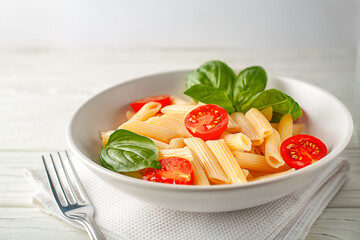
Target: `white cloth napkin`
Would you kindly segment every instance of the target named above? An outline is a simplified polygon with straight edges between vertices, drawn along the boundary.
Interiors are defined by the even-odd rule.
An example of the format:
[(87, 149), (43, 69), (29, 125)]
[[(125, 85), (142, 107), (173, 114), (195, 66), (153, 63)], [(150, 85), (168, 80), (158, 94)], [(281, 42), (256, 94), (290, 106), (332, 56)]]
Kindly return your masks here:
[[(73, 161), (79, 176), (96, 210), (95, 215), (95, 220), (107, 239), (125, 239), (129, 240), (136, 239), (154, 239), (158, 240), (165, 239), (179, 240), (190, 239), (304, 239), (317, 218), (345, 182), (349, 168), (349, 162), (342, 158), (336, 158), (320, 176), (312, 183), (293, 193), (273, 202), (249, 209), (219, 213), (196, 213), (176, 211), (156, 207), (132, 198), (116, 190), (95, 176), (77, 161)], [(44, 169), (25, 169), (25, 175), (36, 187), (38, 191), (33, 197), (34, 204), (43, 211), (52, 215), (56, 216), (74, 226), (82, 228), (74, 223), (66, 220), (59, 213), (49, 189)]]

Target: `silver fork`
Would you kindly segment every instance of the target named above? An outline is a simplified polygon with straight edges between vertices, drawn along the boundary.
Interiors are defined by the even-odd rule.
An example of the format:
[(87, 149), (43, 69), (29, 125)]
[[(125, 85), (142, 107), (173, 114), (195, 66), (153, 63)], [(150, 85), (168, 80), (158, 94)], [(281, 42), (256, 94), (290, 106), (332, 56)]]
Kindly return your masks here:
[[(96, 240), (105, 240), (105, 238), (93, 220), (94, 208), (85, 191), (75, 171), (67, 152), (65, 151), (66, 158), (68, 162), (68, 167), (65, 167), (61, 154), (57, 152), (59, 164), (55, 165), (53, 155), (50, 153), (50, 163), (48, 164), (43, 154), (42, 158), (49, 183), (50, 188), (59, 209), (63, 216), (68, 219), (80, 223), (86, 229), (91, 239)], [(52, 165), (55, 174), (51, 177), (48, 165)], [(64, 203), (61, 202), (60, 198), (63, 199)], [(62, 174), (60, 178), (60, 170)], [(68, 188), (68, 192), (64, 190)], [(55, 186), (57, 186), (58, 191), (57, 191)]]

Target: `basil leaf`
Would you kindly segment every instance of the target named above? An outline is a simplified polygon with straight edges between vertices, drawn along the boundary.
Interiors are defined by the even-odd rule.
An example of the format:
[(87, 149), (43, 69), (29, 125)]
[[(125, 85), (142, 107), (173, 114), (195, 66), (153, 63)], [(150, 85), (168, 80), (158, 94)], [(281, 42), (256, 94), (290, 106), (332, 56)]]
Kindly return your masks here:
[(162, 167), (161, 166), (158, 160), (158, 149), (154, 142), (148, 138), (126, 130), (120, 129), (110, 135), (108, 142), (105, 146), (102, 147), (99, 158), (102, 166), (116, 172), (129, 172), (136, 171), (149, 167), (158, 169)]
[(265, 89), (267, 82), (267, 75), (265, 71), (262, 67), (258, 66), (254, 66), (245, 69), (239, 73), (234, 82), (233, 93), (233, 101), (234, 105), (239, 112), (242, 105), (248, 101), (255, 95)]
[(242, 106), (241, 111), (246, 112), (252, 108), (256, 108), (260, 110), (271, 106), (273, 109), (273, 113), (272, 122), (279, 122), (282, 116), (288, 113), (292, 114), (293, 120), (301, 117), (302, 113), (301, 109), (298, 103), (293, 99), (291, 97), (280, 91), (275, 89), (270, 89), (259, 93), (249, 100), (249, 102)]
[(222, 107), (223, 108), (230, 114), (234, 112), (235, 108), (233, 107), (232, 102), (227, 94), (224, 90), (216, 88), (215, 87), (202, 84), (197, 84), (199, 85), (194, 85), (185, 91), (184, 94), (189, 96), (193, 98), (194, 100), (207, 104), (215, 104)]
[(195, 85), (202, 84), (214, 87), (220, 89), (225, 90), (229, 98), (232, 99), (233, 90), (232, 90), (235, 77), (235, 73), (233, 71), (229, 66), (224, 63), (220, 61), (209, 61), (202, 65), (197, 69), (189, 73), (186, 77), (186, 87), (187, 89)]

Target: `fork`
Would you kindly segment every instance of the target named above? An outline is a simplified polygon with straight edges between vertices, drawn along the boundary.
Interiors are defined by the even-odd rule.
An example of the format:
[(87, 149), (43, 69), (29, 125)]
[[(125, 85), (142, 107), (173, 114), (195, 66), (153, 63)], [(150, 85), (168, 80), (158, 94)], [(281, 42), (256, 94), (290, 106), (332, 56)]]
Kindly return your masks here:
[[(92, 240), (105, 240), (105, 238), (97, 226), (93, 219), (94, 212), (94, 208), (84, 189), (78, 176), (75, 171), (67, 152), (65, 151), (66, 158), (68, 163), (68, 167), (65, 167), (61, 154), (57, 151), (58, 159), (58, 164), (55, 166), (53, 154), (50, 154), (50, 163), (48, 164), (43, 154), (42, 158), (49, 183), (50, 188), (61, 214), (67, 219), (81, 224), (87, 231)], [(51, 176), (48, 165), (52, 166), (55, 174)], [(68, 188), (68, 192), (64, 190)], [(62, 199), (64, 203), (62, 203), (60, 199)], [(58, 192), (56, 189), (57, 185)]]

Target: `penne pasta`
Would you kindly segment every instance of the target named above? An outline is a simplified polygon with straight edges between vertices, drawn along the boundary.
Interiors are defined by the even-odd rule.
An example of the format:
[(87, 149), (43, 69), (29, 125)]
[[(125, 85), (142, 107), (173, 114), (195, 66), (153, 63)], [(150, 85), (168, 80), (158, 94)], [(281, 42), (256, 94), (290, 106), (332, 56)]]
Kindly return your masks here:
[(305, 129), (305, 124), (303, 123), (296, 123), (294, 124), (293, 125), (293, 131), (292, 135), (297, 135), (303, 133)]
[(184, 158), (192, 162), (193, 161), (193, 157), (189, 149), (185, 148), (178, 148), (176, 149), (165, 149), (159, 150), (159, 160), (166, 158), (173, 157), (179, 157)]
[(141, 135), (161, 141), (167, 143), (169, 143), (172, 138), (175, 138), (180, 137), (178, 132), (175, 131), (167, 128), (154, 125), (149, 123), (136, 120), (132, 120), (125, 123), (120, 126), (119, 129), (123, 129), (131, 131)]
[(172, 149), (178, 148), (182, 148), (186, 146), (184, 142), (184, 138), (174, 138), (173, 140), (172, 138), (169, 144), (169, 148)]
[(141, 121), (145, 121), (157, 114), (161, 108), (162, 105), (160, 103), (156, 102), (148, 102), (136, 113), (127, 121), (132, 121), (136, 120)]
[(238, 150), (246, 151), (250, 151), (251, 149), (252, 144), (251, 141), (245, 134), (241, 133), (229, 134), (231, 133), (223, 133), (221, 137), (223, 139), (224, 139), (229, 148), (233, 151)]
[(214, 155), (218, 160), (225, 173), (230, 181), (230, 183), (243, 183), (247, 182), (246, 177), (240, 167), (236, 160), (231, 151), (228, 147), (226, 143), (223, 139), (219, 139), (221, 140), (214, 140), (206, 141), (206, 144)]
[(278, 129), (280, 136), (281, 142), (282, 142), (286, 139), (292, 136), (293, 130), (293, 119), (291, 115), (292, 114), (286, 114), (280, 119), (279, 126), (279, 131)]
[(246, 112), (245, 117), (253, 127), (258, 134), (261, 138), (265, 138), (273, 133), (273, 128), (270, 123), (265, 117), (259, 110), (255, 108), (251, 108), (250, 110)]
[(169, 149), (169, 145), (163, 142), (159, 141), (155, 139), (150, 138), (156, 145), (157, 146), (159, 150), (165, 149)]
[(265, 108), (260, 111), (269, 122), (271, 121), (273, 113), (273, 108), (271, 107), (267, 107)]
[(227, 131), (231, 133), (237, 133), (241, 131), (241, 128), (237, 122), (229, 115), (228, 116), (228, 126), (226, 130)]
[(250, 170), (255, 171), (270, 173), (274, 173), (276, 170), (268, 164), (265, 158), (265, 156), (251, 153), (247, 153), (238, 151), (233, 151), (234, 154), (238, 164), (239, 164), (241, 168), (245, 168)]
[(161, 111), (164, 114), (184, 114), (186, 115), (191, 111), (197, 107), (199, 106), (197, 105), (169, 105), (167, 106), (162, 108)]
[(115, 130), (111, 130), (109, 131), (99, 131), (99, 134), (102, 141), (102, 145), (106, 145), (108, 141), (110, 136)]
[(184, 100), (176, 96), (172, 96), (174, 95), (170, 96), (170, 97), (172, 104), (177, 105), (190, 105), (193, 103)]
[[(292, 134), (293, 136), (296, 135), (303, 133), (305, 129), (305, 124), (303, 123), (293, 123), (293, 130)], [(271, 123), (272, 127), (276, 130), (279, 130), (279, 123)]]
[(204, 170), (202, 167), (200, 161), (199, 163), (199, 159), (196, 158), (195, 154), (191, 151), (189, 147), (185, 147), (190, 153), (192, 156), (193, 161), (192, 161), (194, 172), (194, 185), (210, 185), (210, 183)]
[(192, 136), (188, 131), (185, 126), (182, 122), (172, 119), (161, 117), (152, 117), (145, 122), (148, 123), (161, 127), (166, 127), (166, 128), (174, 131), (177, 132), (179, 137), (192, 137)]
[(230, 182), (227, 176), (223, 170), (215, 156), (212, 153), (204, 141), (199, 138), (188, 138), (184, 140), (185, 143), (193, 153), (197, 159), (198, 159), (208, 178), (210, 183), (215, 184), (226, 184), (230, 183)]
[(129, 111), (129, 109), (126, 113), (126, 119), (129, 120), (135, 115), (135, 112)]
[(188, 114), (177, 114), (169, 113), (167, 114), (163, 114), (162, 117), (165, 118), (175, 120), (181, 122), (183, 125), (184, 123), (184, 121), (187, 115)]
[(275, 168), (279, 168), (279, 167), (284, 165), (285, 163), (280, 154), (280, 144), (281, 144), (280, 140), (280, 136), (278, 132), (274, 129), (273, 134), (272, 134), (266, 138), (265, 139), (265, 158), (267, 162), (271, 167)]
[(251, 139), (253, 145), (256, 146), (262, 144), (263, 140), (263, 139), (249, 122), (248, 119), (246, 119), (244, 114), (239, 112), (237, 112), (232, 114), (231, 115), (231, 116), (238, 124), (241, 128), (241, 132)]

